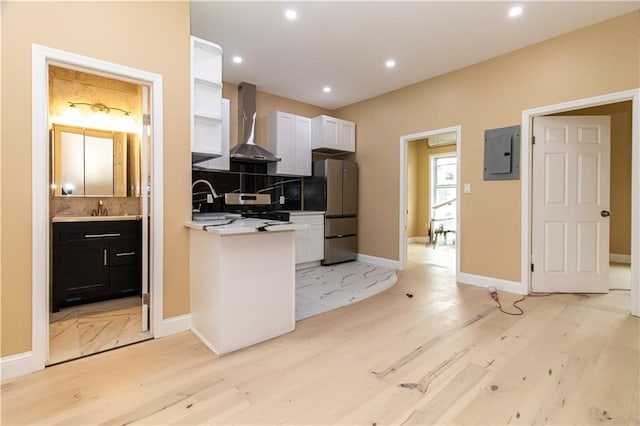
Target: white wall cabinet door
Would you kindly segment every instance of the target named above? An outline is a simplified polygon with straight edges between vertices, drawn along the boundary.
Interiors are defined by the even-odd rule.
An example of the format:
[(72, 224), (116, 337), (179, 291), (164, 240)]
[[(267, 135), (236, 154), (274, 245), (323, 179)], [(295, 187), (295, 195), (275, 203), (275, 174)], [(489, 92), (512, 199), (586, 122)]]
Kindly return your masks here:
[(270, 174), (301, 176), (311, 176), (311, 119), (304, 117), (284, 112), (276, 111), (270, 114), (268, 118), (267, 129), (267, 148), (281, 158), (281, 161), (274, 163), (270, 163), (268, 167)]
[(222, 113), (221, 106), (222, 82), (222, 48), (216, 44), (191, 36), (191, 144), (192, 158), (193, 162), (206, 158), (217, 157), (223, 155), (222, 136)]
[(312, 149), (324, 153), (355, 152), (355, 123), (329, 116), (323, 115), (312, 118)]

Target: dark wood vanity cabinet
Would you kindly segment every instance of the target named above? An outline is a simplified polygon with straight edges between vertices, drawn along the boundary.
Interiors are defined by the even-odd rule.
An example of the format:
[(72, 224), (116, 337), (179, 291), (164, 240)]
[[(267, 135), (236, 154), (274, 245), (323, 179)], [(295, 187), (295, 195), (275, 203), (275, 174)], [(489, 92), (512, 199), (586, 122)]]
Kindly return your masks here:
[(56, 312), (62, 307), (133, 295), (140, 294), (141, 288), (141, 220), (119, 220), (115, 221), (53, 222), (52, 298), (51, 311)]

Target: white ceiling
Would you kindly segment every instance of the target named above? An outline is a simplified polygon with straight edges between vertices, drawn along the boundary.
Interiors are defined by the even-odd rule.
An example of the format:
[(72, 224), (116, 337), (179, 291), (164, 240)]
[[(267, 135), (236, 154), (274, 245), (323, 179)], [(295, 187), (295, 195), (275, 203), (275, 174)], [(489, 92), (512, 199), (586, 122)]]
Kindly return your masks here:
[[(223, 47), (223, 80), (235, 84), (245, 81), (257, 85), (258, 90), (330, 109), (334, 109), (360, 101), (482, 61), (640, 8), (640, 1), (550, 1), (538, 2), (482, 1), (460, 2), (341, 1), (295, 2), (191, 1), (191, 34), (216, 43)], [(523, 6), (524, 14), (514, 19), (508, 17), (508, 9), (517, 3)], [(297, 11), (297, 19), (289, 22), (284, 16), (284, 11), (291, 8)], [(392, 69), (385, 68), (384, 62), (390, 58), (396, 59), (397, 66)], [(231, 59), (235, 54), (243, 57), (243, 64), (234, 64)], [(324, 93), (322, 89), (326, 85), (332, 86), (332, 92)]]

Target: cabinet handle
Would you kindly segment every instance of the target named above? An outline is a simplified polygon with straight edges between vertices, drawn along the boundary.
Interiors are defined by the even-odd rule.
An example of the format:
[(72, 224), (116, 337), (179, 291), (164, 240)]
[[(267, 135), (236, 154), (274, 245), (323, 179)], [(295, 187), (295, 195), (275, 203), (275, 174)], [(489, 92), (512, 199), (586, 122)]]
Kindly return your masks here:
[(134, 252), (130, 252), (116, 253), (116, 257), (127, 256), (131, 256), (136, 254), (136, 252), (132, 251)]
[(107, 248), (103, 249), (103, 256), (104, 266), (107, 266)]
[(86, 234), (85, 233), (84, 238), (103, 238), (114, 237), (118, 237), (122, 234), (118, 233), (106, 233), (104, 234)]

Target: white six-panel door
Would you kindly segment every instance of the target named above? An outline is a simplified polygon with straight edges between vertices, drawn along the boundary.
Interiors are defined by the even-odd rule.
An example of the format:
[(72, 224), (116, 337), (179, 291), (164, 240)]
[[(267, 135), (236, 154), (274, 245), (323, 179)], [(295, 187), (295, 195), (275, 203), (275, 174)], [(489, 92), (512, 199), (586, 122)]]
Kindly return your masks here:
[(532, 256), (533, 270), (531, 279), (533, 292), (586, 292), (600, 293), (608, 291), (609, 242), (610, 118), (606, 116), (560, 116), (554, 117), (536, 117), (533, 122), (535, 142), (533, 146), (532, 217)]

